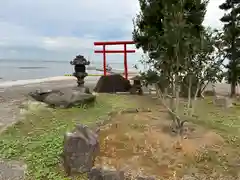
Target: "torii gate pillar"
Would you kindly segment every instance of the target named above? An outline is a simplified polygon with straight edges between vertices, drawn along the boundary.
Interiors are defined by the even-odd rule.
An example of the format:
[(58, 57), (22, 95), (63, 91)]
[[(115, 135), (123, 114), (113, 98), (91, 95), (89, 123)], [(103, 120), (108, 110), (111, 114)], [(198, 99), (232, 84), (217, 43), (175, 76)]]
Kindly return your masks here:
[[(108, 42), (94, 42), (94, 45), (97, 46), (103, 46), (103, 50), (96, 50), (93, 52), (98, 53), (102, 53), (103, 55), (103, 60), (104, 76), (108, 75), (107, 74), (106, 66), (106, 53), (124, 53), (124, 66), (125, 78), (128, 79), (128, 70), (127, 57), (127, 53), (135, 53), (135, 50), (127, 50), (127, 45), (130, 44), (135, 44), (134, 41), (110, 41)], [(124, 46), (124, 50), (106, 50), (106, 46), (108, 45), (122, 45)]]

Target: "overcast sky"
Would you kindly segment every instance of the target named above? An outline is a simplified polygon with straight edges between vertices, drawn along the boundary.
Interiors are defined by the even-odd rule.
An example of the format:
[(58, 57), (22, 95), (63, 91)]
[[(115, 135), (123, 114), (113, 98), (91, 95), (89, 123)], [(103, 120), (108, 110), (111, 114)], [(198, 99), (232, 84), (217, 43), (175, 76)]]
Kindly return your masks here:
[[(131, 40), (132, 24), (132, 19), (138, 11), (138, 0), (64, 0), (0, 0), (0, 58), (38, 59), (55, 60), (69, 60), (77, 54), (82, 54), (93, 59), (100, 57), (93, 54), (93, 41), (122, 40)], [(207, 11), (206, 18), (204, 23), (212, 27), (216, 28), (221, 26), (219, 19), (223, 14), (218, 7), (224, 0), (210, 0)], [(135, 59), (139, 58), (139, 52), (135, 55), (131, 55), (131, 58)]]

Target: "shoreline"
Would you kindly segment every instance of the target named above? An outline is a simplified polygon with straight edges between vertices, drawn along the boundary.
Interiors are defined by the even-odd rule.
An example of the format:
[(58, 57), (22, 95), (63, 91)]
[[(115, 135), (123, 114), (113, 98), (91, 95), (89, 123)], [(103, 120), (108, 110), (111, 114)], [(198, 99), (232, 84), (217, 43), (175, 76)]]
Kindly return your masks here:
[[(30, 80), (37, 79), (45, 79), (51, 77), (55, 77), (69, 75), (67, 76), (72, 75), (73, 71), (71, 70), (60, 70), (63, 72), (58, 73), (54, 73), (55, 71), (52, 73), (44, 71), (28, 71), (30, 72), (23, 71), (22, 73), (20, 72), (16, 72), (16, 76), (15, 74), (14, 76), (15, 72), (8, 75), (10, 76), (6, 76), (6, 72), (2, 72), (1, 70), (0, 77), (0, 84), (13, 81), (20, 81), (27, 80), (32, 79)], [(100, 68), (96, 69), (97, 68), (93, 69), (93, 68), (91, 69), (87, 69), (87, 73), (91, 76), (98, 76), (103, 75), (103, 69)], [(124, 69), (121, 69), (115, 68), (111, 70), (115, 73), (124, 74)], [(140, 73), (138, 71), (133, 69), (129, 69), (128, 72), (130, 74), (136, 74)]]
[[(0, 84), (0, 88), (5, 88), (17, 86), (21, 86), (33, 84), (36, 84), (48, 82), (52, 82), (57, 81), (55, 82), (62, 81), (71, 81), (76, 80), (76, 78), (70, 75), (66, 74), (67, 75), (59, 76), (55, 76), (43, 78), (34, 79), (16, 80), (9, 80), (3, 81), (5, 80), (1, 79)], [(98, 75), (99, 72), (98, 70), (97, 73), (94, 75), (90, 75), (85, 78), (85, 81), (88, 83), (96, 83), (103, 73), (99, 74)], [(132, 72), (132, 71), (128, 73), (130, 78), (137, 75), (139, 73), (137, 72)], [(121, 72), (113, 72), (115, 73), (119, 73)], [(120, 73), (122, 74), (122, 72)]]
[(0, 80), (0, 88), (5, 88), (17, 86), (22, 86), (30, 84), (37, 84), (46, 82), (61, 81), (71, 80), (75, 80), (75, 78), (71, 76), (55, 76), (46, 78), (33, 79), (19, 80), (7, 81), (3, 81), (1, 82)]

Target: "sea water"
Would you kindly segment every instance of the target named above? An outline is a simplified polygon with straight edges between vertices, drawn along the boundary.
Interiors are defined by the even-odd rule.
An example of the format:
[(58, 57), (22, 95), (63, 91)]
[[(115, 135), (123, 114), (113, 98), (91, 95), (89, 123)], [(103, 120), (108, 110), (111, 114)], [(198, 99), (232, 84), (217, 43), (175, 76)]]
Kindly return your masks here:
[[(18, 80), (37, 79), (50, 77), (57, 76), (62, 76), (66, 74), (72, 74), (73, 72), (73, 68), (75, 68), (71, 65), (70, 65), (69, 61), (55, 61), (33, 60), (8, 60), (0, 59), (0, 81), (14, 81)], [(100, 72), (92, 69), (98, 68), (102, 69), (102, 62), (94, 62), (89, 66), (88, 71), (87, 69), (88, 74), (103, 74), (103, 72)], [(122, 62), (113, 62), (108, 64), (117, 72), (123, 72), (124, 67)], [(128, 63), (128, 67), (129, 71), (133, 71), (135, 72), (137, 71), (133, 67), (135, 63)]]

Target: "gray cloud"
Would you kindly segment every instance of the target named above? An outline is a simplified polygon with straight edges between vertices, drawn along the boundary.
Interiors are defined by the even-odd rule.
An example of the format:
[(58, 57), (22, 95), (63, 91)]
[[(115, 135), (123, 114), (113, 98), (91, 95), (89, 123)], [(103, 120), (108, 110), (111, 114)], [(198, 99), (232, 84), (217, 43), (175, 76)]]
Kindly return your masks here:
[[(0, 57), (13, 57), (17, 55), (32, 58), (37, 58), (36, 56), (43, 58), (49, 57), (50, 58), (54, 57), (58, 59), (65, 54), (65, 57), (69, 57), (71, 53), (85, 53), (89, 54), (90, 49), (93, 50), (93, 42), (99, 40), (126, 40), (131, 39), (132, 23), (132, 19), (135, 15), (137, 10), (137, 0), (133, 0), (130, 4), (128, 0), (117, 1), (115, 0), (105, 0), (101, 1), (91, 0), (90, 1), (76, 0), (67, 1), (63, 0), (43, 0), (39, 1), (25, 0), (20, 0), (18, 1), (12, 0), (0, 1), (0, 5), (1, 9), (0, 14), (0, 49)], [(19, 53), (27, 50), (29, 50), (29, 53)]]
[[(40, 59), (57, 59), (62, 60), (71, 58), (78, 53), (82, 53), (95, 59), (101, 59), (100, 55), (93, 55), (93, 42), (100, 40), (130, 40), (132, 29), (132, 19), (138, 11), (138, 0), (100, 0), (91, 0), (87, 1), (81, 0), (73, 0), (69, 1), (63, 0), (2, 0), (0, 4), (0, 58)], [(223, 13), (218, 9), (218, 5), (224, 0), (210, 0), (205, 24), (217, 27), (221, 25), (218, 20)], [(133, 61), (140, 58), (140, 52), (135, 55), (129, 55)], [(123, 57), (110, 55), (116, 59)], [(119, 47), (110, 47), (113, 48), (121, 48)]]

